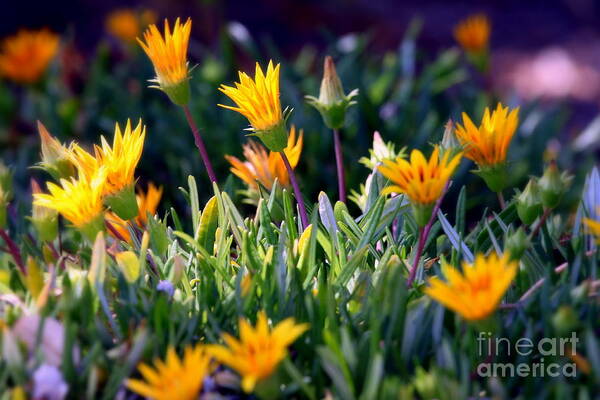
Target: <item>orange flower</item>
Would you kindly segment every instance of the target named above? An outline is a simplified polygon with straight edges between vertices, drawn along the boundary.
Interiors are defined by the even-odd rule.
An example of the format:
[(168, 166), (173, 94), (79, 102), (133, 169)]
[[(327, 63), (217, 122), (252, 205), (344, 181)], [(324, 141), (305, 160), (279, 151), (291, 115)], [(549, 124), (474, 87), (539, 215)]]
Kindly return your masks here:
[[(243, 162), (236, 157), (227, 155), (225, 157), (232, 166), (231, 172), (240, 178), (251, 188), (258, 188), (258, 183), (271, 190), (276, 178), (279, 184), (289, 188), (290, 184), (290, 179), (280, 154), (276, 152), (271, 151), (267, 154), (267, 149), (255, 141), (251, 141), (243, 146), (243, 151), (246, 161)], [(290, 164), (294, 169), (298, 163), (302, 151), (303, 141), (303, 130), (299, 131), (298, 139), (296, 141), (296, 128), (292, 126), (289, 133), (287, 141), (287, 147), (283, 150), (290, 161)]]
[(124, 42), (130, 43), (135, 42), (136, 38), (140, 35), (142, 28), (149, 24), (153, 24), (156, 20), (156, 14), (149, 10), (145, 10), (139, 13), (134, 10), (125, 8), (112, 11), (107, 17), (105, 22), (106, 30), (112, 35)]
[(1, 45), (0, 56), (0, 74), (16, 82), (29, 84), (37, 82), (46, 70), (50, 62), (57, 52), (59, 45), (59, 36), (45, 29), (37, 31), (29, 30), (21, 30), (16, 35), (6, 38)]
[(457, 41), (466, 52), (479, 53), (487, 50), (491, 28), (490, 22), (486, 15), (482, 14), (478, 14), (469, 17), (457, 24), (454, 30), (454, 36)]

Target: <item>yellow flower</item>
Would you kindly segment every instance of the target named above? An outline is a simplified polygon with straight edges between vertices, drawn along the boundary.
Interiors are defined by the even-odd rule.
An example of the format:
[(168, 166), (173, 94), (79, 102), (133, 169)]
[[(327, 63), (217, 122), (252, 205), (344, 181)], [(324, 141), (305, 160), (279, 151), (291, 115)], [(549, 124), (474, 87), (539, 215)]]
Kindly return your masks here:
[(156, 400), (194, 400), (198, 398), (199, 393), (202, 388), (204, 378), (212, 371), (212, 362), (203, 345), (196, 345), (195, 347), (187, 346), (184, 351), (183, 359), (179, 358), (174, 349), (170, 346), (165, 360), (155, 359), (153, 368), (145, 363), (139, 364), (138, 369), (145, 380), (128, 379), (125, 384), (130, 390), (144, 397)]
[[(258, 188), (258, 182), (270, 191), (276, 178), (279, 184), (289, 188), (290, 182), (290, 178), (281, 157), (280, 153), (271, 151), (267, 155), (267, 150), (261, 145), (254, 141), (251, 141), (243, 146), (243, 151), (246, 161), (243, 162), (236, 157), (227, 155), (225, 157), (232, 166), (230, 171), (240, 178), (251, 188)], [(292, 125), (287, 141), (287, 146), (284, 151), (290, 162), (293, 169), (297, 166), (302, 151), (303, 141), (303, 131), (299, 130), (299, 135), (296, 141), (296, 129)]]
[(188, 69), (187, 52), (192, 22), (189, 17), (183, 25), (177, 17), (172, 33), (167, 19), (165, 20), (164, 27), (164, 38), (155, 24), (151, 24), (144, 34), (145, 43), (138, 39), (139, 43), (152, 62), (156, 73), (156, 78), (150, 81), (157, 83), (157, 86), (151, 86), (165, 91), (176, 104), (185, 105), (189, 100)]
[(448, 308), (458, 313), (467, 320), (472, 321), (484, 319), (493, 313), (516, 275), (518, 263), (510, 260), (510, 255), (506, 253), (501, 257), (493, 253), (486, 257), (479, 253), (473, 264), (463, 263), (462, 273), (447, 264), (442, 265), (443, 272), (447, 280), (447, 283), (436, 277), (429, 279), (430, 286), (425, 289), (425, 293)]
[(254, 80), (243, 72), (239, 71), (239, 82), (235, 83), (235, 87), (223, 85), (218, 89), (236, 103), (237, 107), (218, 104), (222, 107), (238, 112), (247, 118), (251, 126), (248, 130), (253, 131), (265, 144), (271, 151), (282, 151), (287, 145), (287, 133), (285, 129), (285, 119), (281, 107), (280, 98), (279, 79), (280, 63), (274, 67), (271, 59), (268, 64), (266, 76), (257, 62), (256, 64)]
[[(142, 228), (146, 226), (149, 212), (150, 216), (155, 214), (163, 192), (163, 187), (158, 188), (153, 183), (149, 183), (146, 194), (142, 190), (138, 190), (136, 197), (138, 208), (138, 214), (135, 219), (137, 225)], [(127, 228), (127, 222), (114, 213), (109, 211), (105, 216), (106, 220), (111, 223), (114, 229), (118, 231), (119, 234), (129, 242), (131, 242), (129, 231)]]
[(34, 193), (34, 205), (49, 208), (57, 211), (77, 228), (81, 229), (91, 240), (95, 240), (95, 235), (103, 226), (103, 219), (101, 218), (104, 210), (102, 200), (102, 190), (103, 184), (106, 178), (106, 169), (100, 168), (88, 180), (86, 176), (82, 175), (77, 179), (71, 178), (71, 180), (61, 179), (60, 186), (50, 182), (47, 185), (50, 194), (38, 193)]
[(59, 45), (59, 36), (45, 29), (37, 31), (29, 30), (21, 30), (17, 34), (7, 38), (2, 42), (0, 53), (0, 74), (18, 83), (33, 83), (37, 82), (46, 70), (50, 62), (57, 52)]
[(135, 169), (140, 159), (144, 144), (146, 128), (140, 119), (136, 127), (132, 130), (130, 120), (127, 121), (124, 131), (122, 132), (118, 124), (115, 124), (115, 129), (112, 148), (103, 136), (101, 138), (101, 146), (94, 146), (94, 154), (93, 156), (78, 145), (74, 143), (71, 155), (72, 162), (77, 166), (79, 172), (87, 176), (93, 175), (98, 169), (102, 167), (106, 168), (106, 180), (103, 186), (103, 195), (113, 195), (134, 184), (134, 175)]
[(266, 315), (264, 311), (258, 313), (257, 327), (252, 327), (248, 321), (244, 319), (239, 320), (240, 341), (228, 334), (223, 334), (223, 338), (227, 345), (210, 345), (208, 351), (220, 362), (237, 371), (242, 377), (242, 387), (245, 392), (249, 393), (253, 391), (257, 382), (270, 376), (276, 369), (278, 365), (287, 355), (287, 347), (308, 329), (308, 324), (296, 324), (293, 318), (288, 318), (276, 325), (273, 329), (269, 328)]
[(245, 72), (239, 72), (239, 76), (240, 82), (235, 84), (236, 88), (229, 86), (223, 85), (218, 89), (229, 97), (236, 103), (237, 107), (223, 105), (219, 104), (221, 107), (239, 112), (248, 119), (254, 130), (261, 131), (268, 130), (281, 123), (283, 116), (279, 96), (279, 76), (280, 64), (274, 67), (271, 59), (268, 65), (266, 75), (263, 72), (259, 64), (256, 63), (255, 77), (253, 81)]
[(447, 183), (461, 159), (462, 153), (457, 154), (451, 159), (449, 153), (444, 154), (441, 161), (439, 155), (439, 147), (436, 146), (428, 162), (421, 151), (417, 150), (412, 151), (410, 157), (410, 162), (398, 156), (395, 160), (383, 160), (383, 165), (378, 168), (381, 173), (387, 178), (391, 180), (393, 184), (383, 190), (382, 194), (387, 194), (395, 192), (406, 194), (413, 204), (422, 205), (430, 205), (436, 202), (443, 193)]
[(491, 29), (491, 25), (488, 18), (483, 14), (478, 14), (469, 17), (457, 24), (454, 30), (454, 36), (456, 40), (466, 51), (476, 53), (482, 52), (486, 50), (488, 46), (489, 38)]
[(156, 14), (150, 10), (145, 10), (138, 12), (132, 9), (123, 8), (112, 11), (107, 17), (105, 21), (106, 30), (112, 35), (124, 42), (129, 43), (134, 43), (140, 34), (143, 27), (156, 22)]
[(519, 108), (513, 109), (509, 114), (509, 107), (504, 107), (499, 102), (496, 108), (490, 115), (490, 110), (486, 107), (483, 118), (479, 127), (475, 126), (469, 117), (466, 113), (462, 113), (463, 125), (456, 123), (456, 135), (461, 144), (465, 147), (465, 156), (477, 163), (479, 167), (486, 167), (504, 163), (506, 159), (507, 151), (518, 124), (518, 116)]

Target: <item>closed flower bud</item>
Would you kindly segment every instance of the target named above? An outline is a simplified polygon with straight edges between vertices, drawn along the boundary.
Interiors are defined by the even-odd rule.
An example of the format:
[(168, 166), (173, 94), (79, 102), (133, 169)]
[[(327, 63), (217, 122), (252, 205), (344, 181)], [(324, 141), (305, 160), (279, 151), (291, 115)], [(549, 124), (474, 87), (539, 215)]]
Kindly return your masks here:
[(516, 202), (518, 216), (525, 225), (529, 225), (535, 221), (542, 213), (543, 209), (540, 197), (539, 189), (537, 181), (535, 179), (531, 179), (526, 186), (524, 191), (517, 196), (517, 204)]
[(340, 78), (337, 74), (332, 57), (326, 56), (324, 64), (324, 73), (321, 85), (318, 99), (312, 96), (306, 96), (307, 102), (318, 110), (321, 114), (326, 125), (332, 129), (339, 129), (343, 127), (345, 119), (346, 109), (357, 103), (351, 99), (358, 95), (358, 89), (355, 89), (347, 95), (345, 95)]
[(451, 152), (451, 156), (460, 152), (463, 150), (463, 147), (458, 140), (454, 132), (454, 125), (453, 120), (449, 119), (444, 127), (444, 131), (442, 140), (440, 148), (443, 154), (446, 152)]
[(552, 318), (552, 324), (554, 328), (560, 336), (565, 336), (576, 330), (579, 324), (579, 320), (577, 315), (573, 308), (569, 306), (565, 305), (559, 308), (555, 313)]
[(557, 207), (562, 197), (570, 185), (572, 177), (565, 172), (561, 174), (558, 169), (555, 162), (552, 162), (546, 169), (542, 177), (540, 178), (539, 183), (541, 198), (543, 206), (551, 209)]
[(38, 129), (41, 141), (41, 162), (39, 166), (50, 174), (56, 180), (69, 178), (75, 175), (75, 168), (71, 161), (70, 150), (59, 142), (56, 138), (51, 135), (40, 121), (38, 121)]
[(157, 256), (161, 256), (165, 254), (168, 248), (169, 242), (167, 231), (167, 227), (165, 222), (160, 220), (157, 216), (153, 216), (148, 219), (147, 227), (146, 228), (149, 233), (150, 237), (150, 244), (153, 251)]
[(522, 256), (529, 246), (530, 245), (530, 241), (525, 232), (522, 228), (518, 228), (515, 232), (508, 235), (505, 241), (505, 251), (510, 255), (510, 259), (514, 261), (519, 261)]
[[(56, 210), (35, 204), (32, 205), (32, 213), (31, 220), (40, 240), (47, 242), (53, 241), (58, 236), (58, 213)], [(32, 193), (42, 193), (41, 189), (35, 180), (31, 180)]]

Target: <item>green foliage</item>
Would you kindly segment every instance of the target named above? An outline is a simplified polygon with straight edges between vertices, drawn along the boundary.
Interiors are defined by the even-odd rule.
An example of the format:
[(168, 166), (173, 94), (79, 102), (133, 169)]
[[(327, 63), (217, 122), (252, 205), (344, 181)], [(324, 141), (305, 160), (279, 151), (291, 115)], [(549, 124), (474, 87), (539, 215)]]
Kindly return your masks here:
[[(458, 118), (461, 111), (480, 111), (493, 97), (477, 86), (457, 49), (443, 51), (432, 59), (416, 50), (419, 25), (416, 21), (409, 29), (398, 50), (379, 57), (368, 52), (368, 36), (356, 35), (353, 48), (342, 53), (331, 47), (345, 86), (361, 88), (356, 107), (349, 109), (343, 134), (349, 186), (356, 188), (371, 173), (359, 196), (360, 208), (331, 202), (335, 182), (330, 135), (317, 114), (303, 103), (303, 94), (318, 92), (315, 53), (308, 47), (295, 59), (283, 63), (282, 102), (296, 109), (290, 120), (307, 133), (298, 172), (309, 211), (310, 227), (302, 232), (292, 193), (275, 182), (271, 193), (261, 188), (256, 207), (238, 206), (238, 181), (209, 186), (182, 114), (162, 94), (142, 88), (153, 72), (138, 50), (125, 53), (120, 63), (111, 62), (114, 50), (102, 43), (91, 61), (89, 76), (76, 96), (54, 70), (42, 88), (27, 88), (20, 107), (6, 82), (0, 88), (0, 121), (4, 132), (25, 125), (14, 146), (5, 134), (3, 155), (14, 166), (16, 202), (12, 202), (7, 234), (0, 255), (0, 324), (1, 330), (0, 399), (17, 386), (30, 388), (33, 371), (48, 360), (50, 350), (61, 353), (58, 365), (69, 390), (69, 398), (112, 399), (125, 395), (124, 379), (137, 376), (136, 365), (164, 356), (169, 345), (180, 351), (188, 344), (221, 342), (222, 333), (238, 334), (238, 317), (254, 318), (263, 309), (274, 324), (292, 316), (311, 328), (290, 347), (288, 356), (279, 367), (281, 398), (399, 399), (518, 398), (595, 398), (600, 384), (598, 252), (583, 217), (596, 218), (600, 201), (600, 176), (597, 169), (586, 175), (594, 155), (565, 146), (558, 163), (578, 166), (571, 189), (560, 188), (559, 205), (525, 226), (519, 220), (518, 197), (501, 210), (481, 179), (469, 173), (466, 161), (456, 174), (434, 222), (418, 266), (416, 284), (407, 289), (406, 280), (416, 252), (419, 226), (404, 196), (387, 198), (379, 195), (386, 182), (372, 167), (367, 169), (355, 161), (368, 154), (375, 128), (398, 148), (439, 142), (447, 118)], [(98, 131), (110, 131), (114, 122), (141, 115), (149, 126), (145, 151), (136, 175), (166, 186), (162, 211), (147, 221), (148, 240), (133, 228), (129, 245), (103, 233), (89, 243), (75, 230), (62, 225), (60, 237), (44, 243), (24, 216), (29, 214), (26, 175), (42, 176), (26, 167), (37, 162), (38, 143), (31, 130), (35, 119), (42, 119), (52, 133), (65, 140), (96, 141)], [(493, 318), (484, 325), (469, 324), (422, 293), (429, 277), (440, 275), (441, 259), (453, 265), (473, 261), (476, 254), (510, 250), (521, 252), (518, 275)], [(228, 171), (222, 155), (240, 153), (242, 118), (214, 106), (223, 100), (215, 86), (230, 79), (240, 56), (258, 58), (252, 41), (243, 46), (226, 36), (218, 57), (203, 51), (193, 57), (204, 62), (192, 72), (190, 107), (198, 119), (220, 178)], [(525, 337), (537, 344), (541, 339), (577, 336), (577, 356), (553, 355), (545, 360), (562, 365), (577, 361), (577, 377), (488, 377), (477, 374), (478, 366), (490, 359), (478, 349), (478, 334), (489, 331), (513, 344)], [(542, 151), (550, 137), (561, 130), (566, 110), (548, 110), (534, 104), (522, 107), (521, 125), (510, 154), (508, 190), (523, 189), (530, 175), (543, 175)], [(60, 324), (65, 341), (62, 350), (46, 345), (42, 328), (34, 330), (31, 345), (14, 334), (18, 320), (30, 313)], [(205, 383), (206, 391), (229, 398), (245, 397), (235, 379), (221, 379), (226, 370), (221, 366)], [(493, 362), (539, 364), (540, 352), (523, 355), (499, 350)], [(172, 295), (156, 287), (166, 279), (175, 287)], [(130, 252), (118, 263), (120, 252)]]

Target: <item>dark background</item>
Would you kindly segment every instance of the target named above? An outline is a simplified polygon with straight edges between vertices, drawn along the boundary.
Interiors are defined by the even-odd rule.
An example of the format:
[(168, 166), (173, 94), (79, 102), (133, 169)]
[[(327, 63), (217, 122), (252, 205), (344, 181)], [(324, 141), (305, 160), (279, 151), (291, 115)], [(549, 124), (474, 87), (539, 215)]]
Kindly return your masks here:
[(0, 35), (7, 35), (25, 25), (34, 28), (47, 26), (58, 32), (65, 32), (73, 28), (78, 32), (77, 39), (81, 45), (93, 46), (102, 33), (103, 16), (116, 7), (146, 7), (157, 11), (161, 17), (190, 16), (194, 19), (194, 37), (209, 43), (217, 37), (220, 25), (232, 20), (241, 22), (255, 35), (269, 35), (280, 47), (291, 51), (308, 42), (319, 44), (323, 31), (336, 35), (357, 31), (372, 31), (377, 38), (376, 47), (387, 48), (396, 46), (408, 22), (415, 16), (423, 18), (428, 29), (422, 34), (422, 43), (433, 47), (448, 45), (452, 39), (448, 34), (456, 21), (468, 14), (480, 11), (487, 13), (491, 17), (494, 26), (493, 45), (529, 49), (566, 42), (582, 35), (597, 38), (599, 34), (600, 1), (588, 0), (525, 1), (521, 0), (487, 1), (342, 0), (308, 0), (296, 1), (274, 0), (240, 1), (198, 0), (100, 1), (94, 0), (80, 1), (12, 1), (3, 11)]

